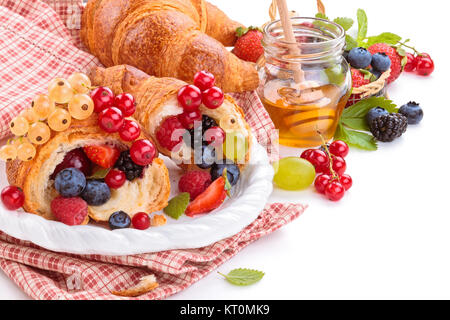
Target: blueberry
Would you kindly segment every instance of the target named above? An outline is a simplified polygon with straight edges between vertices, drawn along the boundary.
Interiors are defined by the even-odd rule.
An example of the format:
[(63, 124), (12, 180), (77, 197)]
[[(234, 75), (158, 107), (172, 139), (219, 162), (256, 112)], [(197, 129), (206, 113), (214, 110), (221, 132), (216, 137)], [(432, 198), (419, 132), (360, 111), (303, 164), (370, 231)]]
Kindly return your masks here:
[(75, 168), (66, 168), (58, 173), (55, 178), (55, 188), (61, 196), (66, 197), (75, 197), (81, 194), (85, 188), (86, 184), (86, 179), (83, 173), (79, 170)]
[(410, 102), (400, 107), (399, 111), (402, 115), (406, 116), (408, 120), (408, 124), (418, 124), (423, 118), (423, 111), (419, 104), (415, 102)]
[[(211, 167), (215, 162), (216, 161), (216, 157), (215, 148), (211, 146), (203, 145), (202, 148), (202, 153), (201, 155), (197, 154), (195, 158), (197, 166), (203, 169), (207, 169)], [(200, 158), (201, 160), (199, 161), (196, 160)]]
[(391, 61), (389, 57), (386, 53), (382, 52), (378, 53), (376, 53), (372, 56), (372, 60), (371, 64), (373, 68), (374, 69), (382, 73), (386, 71), (390, 68), (391, 64)]
[(379, 79), (382, 73), (382, 72), (379, 71), (375, 69), (370, 69), (369, 71), (374, 75), (376, 79)]
[(100, 180), (87, 180), (85, 190), (81, 193), (81, 197), (90, 205), (93, 206), (99, 206), (104, 204), (110, 199), (111, 195), (110, 190), (107, 184)]
[(227, 171), (227, 177), (231, 185), (235, 185), (238, 181), (240, 177), (240, 171), (237, 165), (231, 162), (226, 162), (228, 163), (217, 163), (213, 164), (213, 165), (210, 172), (212, 180), (213, 181), (217, 179), (218, 177), (222, 176), (223, 171), (226, 167)]
[(347, 50), (346, 49), (343, 53), (343, 55), (344, 59), (348, 61), (348, 57), (349, 51)]
[(109, 219), (109, 225), (112, 230), (117, 229), (127, 228), (129, 227), (131, 223), (131, 219), (129, 215), (123, 211), (117, 211), (112, 214)]
[(388, 115), (389, 113), (388, 111), (383, 108), (379, 107), (375, 107), (375, 108), (370, 109), (366, 115), (366, 119), (368, 124), (370, 125), (370, 124), (374, 119), (384, 115)]
[(372, 55), (371, 54), (367, 49), (360, 47), (356, 48), (354, 48), (349, 52), (348, 57), (348, 61), (353, 68), (360, 69), (364, 69), (368, 67), (371, 63), (372, 59)]

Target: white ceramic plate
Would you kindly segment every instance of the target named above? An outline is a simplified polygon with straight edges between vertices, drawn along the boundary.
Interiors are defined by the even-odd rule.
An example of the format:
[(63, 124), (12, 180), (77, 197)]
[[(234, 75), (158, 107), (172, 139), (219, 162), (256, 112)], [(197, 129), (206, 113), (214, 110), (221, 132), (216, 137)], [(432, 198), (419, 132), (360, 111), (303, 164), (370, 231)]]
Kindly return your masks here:
[[(255, 142), (253, 146), (251, 156), (252, 162), (242, 175), (237, 185), (232, 188), (232, 197), (226, 200), (223, 205), (211, 213), (193, 218), (182, 216), (178, 221), (168, 217), (168, 222), (165, 226), (150, 228), (144, 231), (137, 230), (132, 228), (112, 231), (96, 225), (78, 226), (68, 226), (62, 223), (54, 221), (49, 221), (39, 216), (21, 211), (8, 211), (0, 203), (0, 230), (16, 238), (30, 241), (42, 247), (55, 251), (83, 254), (126, 255), (174, 249), (196, 248), (206, 246), (215, 242), (234, 235), (251, 223), (259, 215), (272, 191), (272, 185), (273, 171), (264, 148)], [(180, 172), (168, 158), (164, 158), (165, 163), (169, 166), (173, 194), (177, 192), (177, 183)], [(1, 188), (7, 185), (7, 181), (3, 162), (0, 167)]]

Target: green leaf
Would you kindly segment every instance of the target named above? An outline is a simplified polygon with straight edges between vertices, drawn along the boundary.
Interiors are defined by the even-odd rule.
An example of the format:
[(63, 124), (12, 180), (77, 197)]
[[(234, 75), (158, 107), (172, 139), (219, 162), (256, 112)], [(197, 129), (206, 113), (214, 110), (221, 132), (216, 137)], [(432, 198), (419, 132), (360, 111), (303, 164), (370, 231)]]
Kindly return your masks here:
[(368, 25), (368, 21), (367, 16), (364, 10), (360, 9), (358, 9), (357, 14), (358, 27), (358, 31), (357, 40), (358, 44), (362, 43), (366, 37), (367, 33)]
[(94, 173), (90, 176), (86, 178), (89, 179), (101, 179), (105, 178), (107, 174), (108, 174), (111, 169), (112, 168), (103, 168), (98, 166), (97, 169), (94, 169)]
[(169, 200), (168, 204), (164, 209), (163, 211), (169, 216), (177, 220), (182, 215), (183, 215), (189, 203), (190, 199), (190, 194), (185, 192), (183, 192), (176, 196), (170, 200)]
[(373, 108), (378, 106), (383, 108), (387, 110), (387, 111), (391, 113), (393, 112), (397, 112), (397, 107), (392, 101), (387, 99), (383, 97), (369, 97), (371, 98), (364, 99), (349, 107), (344, 110), (341, 119), (342, 120), (350, 118), (364, 118), (368, 111)]
[(336, 131), (335, 139), (341, 140), (352, 146), (365, 150), (374, 151), (378, 149), (376, 141), (373, 136), (363, 132), (348, 129), (343, 126), (340, 122)]
[(352, 49), (358, 47), (358, 42), (351, 36), (347, 34), (346, 37), (346, 50), (350, 51)]
[(318, 13), (314, 16), (317, 18), (328, 20), (330, 19), (324, 14), (322, 13)]
[(356, 130), (367, 131), (369, 131), (369, 127), (365, 118), (366, 117), (362, 118), (351, 118), (341, 119), (342, 124), (343, 124), (348, 127)]
[(248, 29), (244, 27), (238, 27), (236, 30), (236, 35), (238, 38), (242, 36), (248, 32)]
[(343, 27), (345, 31), (347, 31), (353, 26), (354, 22), (354, 20), (350, 18), (344, 17), (337, 17), (339, 18), (335, 18), (333, 21)]
[(222, 176), (225, 182), (225, 186), (224, 188), (229, 198), (230, 197), (231, 199), (230, 189), (231, 191), (232, 186), (229, 181), (228, 179), (227, 172), (227, 168), (224, 168), (223, 173), (222, 171)]
[(375, 36), (368, 37), (367, 40), (367, 46), (370, 46), (376, 43), (385, 43), (389, 45), (394, 45), (398, 44), (399, 41), (403, 38), (393, 33), (388, 32), (384, 32), (379, 35)]
[(262, 279), (264, 275), (264, 272), (256, 270), (240, 268), (239, 269), (235, 269), (229, 272), (227, 276), (219, 272), (219, 274), (220, 274), (225, 277), (227, 281), (234, 285), (243, 286), (254, 284)]

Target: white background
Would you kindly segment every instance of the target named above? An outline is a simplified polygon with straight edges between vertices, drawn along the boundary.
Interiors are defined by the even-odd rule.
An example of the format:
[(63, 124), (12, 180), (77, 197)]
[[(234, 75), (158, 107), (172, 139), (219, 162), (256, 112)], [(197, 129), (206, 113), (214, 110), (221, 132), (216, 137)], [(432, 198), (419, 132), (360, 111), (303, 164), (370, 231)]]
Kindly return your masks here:
[[(450, 212), (448, 204), (450, 179), (448, 134), (450, 129), (450, 107), (448, 99), (448, 12), (444, 7), (444, 1), (398, 1), (378, 0), (340, 1), (324, 0), (328, 17), (347, 16), (355, 18), (357, 8), (365, 8), (369, 19), (369, 36), (389, 31), (411, 39), (418, 49), (430, 53), (436, 64), (435, 74), (426, 78), (407, 73), (389, 87), (389, 95), (399, 106), (413, 99), (422, 104), (425, 114), (423, 122), (417, 126), (411, 126), (403, 137), (391, 144), (381, 144), (377, 152), (352, 150), (347, 158), (349, 175), (353, 176), (354, 186), (340, 203), (332, 203), (310, 190), (301, 192), (287, 192), (275, 190), (270, 200), (307, 203), (310, 207), (300, 218), (276, 232), (252, 244), (219, 268), (222, 273), (241, 267), (260, 269), (266, 273), (262, 281), (249, 287), (234, 287), (214, 272), (171, 299), (414, 299), (450, 299)], [(212, 0), (232, 18), (248, 25), (262, 25), (268, 18), (269, 0)], [(0, 273), (0, 299), (29, 299), (26, 295), (4, 274)], [(313, 16), (316, 12), (314, 0), (288, 0), (289, 7), (306, 16)], [(282, 155), (300, 155), (301, 149), (283, 149)]]

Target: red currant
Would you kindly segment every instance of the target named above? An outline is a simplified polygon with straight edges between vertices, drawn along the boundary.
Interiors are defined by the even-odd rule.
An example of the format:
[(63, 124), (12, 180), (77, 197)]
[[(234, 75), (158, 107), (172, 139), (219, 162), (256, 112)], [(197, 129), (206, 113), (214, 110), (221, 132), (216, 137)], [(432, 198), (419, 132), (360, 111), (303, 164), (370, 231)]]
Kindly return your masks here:
[(202, 101), (205, 106), (210, 109), (215, 109), (221, 106), (224, 100), (224, 95), (221, 89), (217, 87), (213, 86), (202, 93)]
[(204, 137), (205, 139), (210, 145), (215, 147), (223, 144), (225, 140), (226, 135), (223, 129), (217, 126), (215, 126), (206, 130)]
[(120, 93), (122, 94), (117, 95), (114, 100), (114, 105), (121, 110), (124, 117), (127, 117), (133, 115), (136, 109), (136, 103), (134, 98), (131, 94), (127, 93)]
[(94, 112), (98, 113), (105, 109), (109, 107), (112, 107), (114, 103), (114, 95), (112, 91), (112, 90), (107, 87), (98, 87), (91, 92), (91, 97), (94, 103)]
[(346, 191), (350, 189), (352, 186), (352, 180), (351, 176), (347, 174), (344, 174), (340, 176), (340, 182)]
[(150, 141), (146, 139), (141, 139), (134, 142), (130, 149), (130, 154), (132, 161), (139, 165), (144, 166), (151, 164), (153, 160), (156, 155), (156, 149), (154, 144)]
[(407, 61), (406, 66), (405, 64), (404, 70), (407, 72), (413, 72), (416, 68), (417, 63), (416, 58), (412, 53), (406, 53)]
[(346, 170), (346, 161), (341, 157), (337, 156), (333, 156), (332, 159), (333, 164), (332, 167), (336, 174), (340, 175), (340, 176), (344, 174)]
[(201, 112), (197, 109), (196, 110), (190, 111), (185, 111), (182, 113), (178, 115), (178, 119), (185, 129), (192, 129), (194, 126), (194, 122), (197, 121), (202, 121), (202, 116)]
[(202, 92), (214, 86), (215, 82), (215, 78), (214, 75), (206, 71), (200, 71), (195, 74), (194, 79), (194, 85), (198, 87)]
[(19, 188), (15, 186), (7, 186), (2, 190), (1, 194), (1, 198), (4, 205), (8, 210), (16, 210), (22, 207), (24, 203), (25, 197), (23, 191)]
[(202, 100), (202, 94), (199, 88), (193, 85), (186, 85), (179, 90), (178, 93), (177, 97), (178, 101), (185, 111), (193, 111), (197, 109), (198, 109), (201, 104)]
[(108, 173), (105, 178), (105, 182), (109, 187), (113, 189), (117, 189), (121, 187), (126, 181), (126, 176), (124, 172), (120, 170), (116, 169), (111, 169)]
[(133, 216), (132, 221), (131, 221), (134, 228), (140, 230), (144, 230), (149, 228), (151, 223), (150, 218), (148, 214), (144, 212), (138, 212)]
[(303, 158), (306, 160), (312, 163), (315, 168), (317, 173), (321, 173), (326, 172), (329, 165), (329, 159), (326, 153), (318, 149), (313, 149), (312, 151), (308, 153), (306, 158)]
[(109, 133), (112, 133), (117, 132), (122, 128), (124, 121), (124, 119), (121, 110), (115, 107), (109, 107), (100, 112), (98, 118), (98, 124), (100, 128)]
[(332, 142), (329, 147), (329, 152), (333, 155), (338, 156), (344, 158), (348, 155), (349, 151), (349, 147), (348, 146), (345, 142), (340, 140), (335, 140), (337, 141)]
[(330, 183), (331, 179), (332, 179), (330, 175), (324, 174), (320, 174), (316, 179), (314, 183), (316, 189), (318, 193), (324, 194), (326, 186)]
[(127, 141), (133, 141), (137, 139), (140, 135), (141, 131), (139, 124), (136, 121), (128, 119), (124, 119), (124, 122), (122, 127), (119, 132), (119, 134), (122, 140)]
[(434, 70), (434, 63), (432, 59), (428, 56), (419, 56), (415, 59), (417, 60), (416, 73), (423, 76), (427, 76), (431, 74)]
[(300, 157), (304, 159), (307, 159), (307, 156), (308, 158), (314, 149), (306, 149), (308, 150), (303, 151)]
[(339, 201), (344, 196), (345, 192), (345, 190), (341, 183), (337, 181), (332, 181), (326, 186), (325, 190), (325, 194), (329, 200), (334, 201)]

